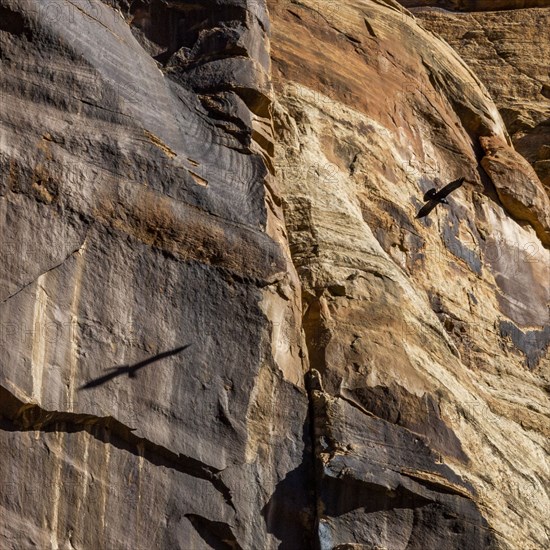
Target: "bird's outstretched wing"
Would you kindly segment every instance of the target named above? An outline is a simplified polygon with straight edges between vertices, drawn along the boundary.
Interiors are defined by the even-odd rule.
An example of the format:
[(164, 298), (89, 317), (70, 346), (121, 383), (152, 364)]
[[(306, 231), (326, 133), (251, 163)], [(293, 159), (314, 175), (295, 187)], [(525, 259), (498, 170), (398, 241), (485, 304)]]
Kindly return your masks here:
[(416, 216), (417, 219), (423, 217), (427, 215), (437, 206), (438, 202), (437, 200), (430, 200), (422, 207)]
[(106, 370), (110, 371), (110, 372), (96, 379), (91, 380), (79, 388), (80, 390), (85, 389), (89, 389), (103, 384), (110, 380), (115, 378), (127, 372), (130, 373), (130, 367), (126, 365), (118, 367), (113, 367)]
[(453, 191), (459, 188), (463, 183), (466, 178), (462, 177), (451, 182), (445, 186), (434, 195), (433, 199), (441, 199), (447, 196)]

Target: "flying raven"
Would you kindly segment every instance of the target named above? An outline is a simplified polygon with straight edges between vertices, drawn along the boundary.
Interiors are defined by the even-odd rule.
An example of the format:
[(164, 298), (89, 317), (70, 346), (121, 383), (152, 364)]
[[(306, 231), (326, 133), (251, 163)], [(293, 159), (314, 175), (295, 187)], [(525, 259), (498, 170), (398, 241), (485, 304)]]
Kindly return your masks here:
[(416, 218), (421, 218), (428, 215), (438, 204), (449, 204), (445, 197), (449, 195), (453, 191), (459, 188), (466, 178), (462, 177), (453, 181), (438, 191), (434, 188), (428, 190), (422, 199), (427, 202), (420, 210), (416, 216)]

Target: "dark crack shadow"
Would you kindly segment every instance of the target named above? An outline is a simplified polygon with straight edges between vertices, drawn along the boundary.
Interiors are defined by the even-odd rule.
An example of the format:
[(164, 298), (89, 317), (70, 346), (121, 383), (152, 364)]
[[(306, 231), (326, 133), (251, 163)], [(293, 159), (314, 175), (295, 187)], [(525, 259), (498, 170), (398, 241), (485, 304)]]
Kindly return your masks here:
[(276, 536), (280, 541), (279, 550), (311, 550), (315, 549), (314, 540), (314, 535), (316, 512), (315, 475), (312, 446), (310, 413), (308, 413), (303, 426), (302, 440), (303, 444), (302, 460), (299, 466), (290, 472), (276, 486), (275, 490), (261, 512), (266, 524), (268, 532)]
[(361, 508), (365, 514), (371, 514), (383, 511), (390, 511), (396, 509), (413, 509), (432, 504), (433, 501), (410, 491), (401, 485), (393, 492), (375, 483), (371, 483), (355, 478), (351, 475), (346, 475), (336, 478), (329, 476), (324, 477), (321, 490), (322, 498), (324, 505), (324, 514), (329, 517), (338, 517)]
[(196, 514), (185, 514), (185, 516), (191, 523), (197, 532), (206, 543), (214, 550), (242, 550), (230, 527), (225, 523), (213, 521)]
[(111, 416), (101, 417), (89, 414), (43, 410), (39, 405), (24, 403), (0, 384), (0, 429), (15, 432), (34, 431), (39, 430), (46, 433), (72, 433), (85, 432), (104, 444), (108, 444), (141, 458), (154, 465), (169, 468), (187, 475), (207, 481), (221, 494), (225, 502), (234, 509), (231, 491), (221, 478), (221, 470), (195, 458), (177, 453), (148, 439), (135, 435), (132, 429)]

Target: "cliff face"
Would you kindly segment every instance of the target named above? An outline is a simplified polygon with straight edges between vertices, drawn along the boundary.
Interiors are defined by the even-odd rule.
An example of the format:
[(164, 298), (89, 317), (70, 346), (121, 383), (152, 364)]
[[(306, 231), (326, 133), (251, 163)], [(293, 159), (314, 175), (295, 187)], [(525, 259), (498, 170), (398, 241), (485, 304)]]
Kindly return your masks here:
[[(314, 2), (300, 6), (272, 6), (274, 74), (278, 96), (275, 113), (286, 220), (294, 261), (303, 284), (304, 322), (310, 365), (320, 371), (325, 389), (311, 392), (316, 412), (316, 450), (320, 536), (330, 547), (352, 542), (390, 548), (485, 548), (539, 548), (546, 545), (545, 523), (549, 504), (543, 488), (548, 471), (548, 301), (549, 297), (548, 198), (532, 168), (514, 150), (497, 109), (483, 85), (449, 46), (422, 28), (411, 16), (391, 3), (351, 3), (318, 13)], [(451, 198), (451, 206), (420, 222), (413, 220), (423, 193), (437, 182), (447, 182), (463, 174), (468, 182)], [(508, 191), (534, 216), (536, 201), (542, 205), (537, 223), (525, 221), (510, 204)]]
[(459, 11), (487, 11), (491, 12), (503, 10), (514, 10), (538, 7), (550, 7), (549, 0), (398, 0), (400, 4), (408, 8), (429, 6), (446, 10)]
[(301, 443), (308, 404), (297, 347), (283, 354), (273, 342), (274, 319), (294, 319), (300, 296), (285, 258), (280, 211), (270, 194), (269, 156), (272, 148), (267, 13), (264, 5), (251, 1), (197, 4), (152, 2), (128, 10), (125, 3), (78, 2), (1, 1), (0, 47), (2, 57), (1, 166), (1, 321), (2, 325), (1, 412), (2, 417), (0, 475), (2, 481), (1, 548), (267, 548), (271, 544), (262, 510), (275, 492), (280, 477), (302, 464)]
[[(529, 152), (543, 148), (544, 100), (509, 84), (488, 83), (490, 73), (470, 70), (482, 53), (463, 57), (424, 26), (441, 31), (470, 23), (461, 16), (422, 12), (422, 23), (394, 0), (332, 2), (235, 0), (166, 2), (0, 0), (0, 172), (0, 282), (1, 352), (0, 375), (0, 533), (2, 548), (361, 549), (539, 549), (548, 546), (550, 343), (550, 202), (536, 158), (521, 147), (529, 134)], [(467, 182), (425, 220), (414, 219), (425, 191), (463, 175)], [(514, 50), (514, 68), (536, 81), (532, 50)], [(521, 136), (506, 112), (508, 98), (531, 123)], [(547, 10), (524, 21), (529, 37)]]
[[(550, 9), (510, 9), (506, 11), (457, 13), (433, 8), (412, 9), (424, 26), (442, 36), (460, 55), (480, 78), (489, 91), (497, 106), (510, 134), (516, 150), (532, 164), (543, 184), (550, 190), (550, 80), (548, 59), (550, 55), (550, 35), (542, 29), (550, 27)], [(531, 3), (525, 2), (510, 7), (550, 6), (550, 2)]]

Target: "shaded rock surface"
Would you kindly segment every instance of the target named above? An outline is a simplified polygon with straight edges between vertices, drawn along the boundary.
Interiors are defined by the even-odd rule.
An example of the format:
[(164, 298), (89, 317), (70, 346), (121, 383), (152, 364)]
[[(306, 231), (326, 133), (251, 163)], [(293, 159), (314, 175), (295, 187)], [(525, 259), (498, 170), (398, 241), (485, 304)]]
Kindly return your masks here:
[[(1, 494), (1, 548), (266, 548), (276, 546), (259, 511), (267, 504), (280, 480), (302, 463), (302, 437), (308, 406), (297, 345), (284, 348), (273, 338), (276, 326), (292, 333), (300, 296), (287, 257), (281, 213), (270, 192), (268, 162), (271, 132), (267, 9), (259, 2), (148, 3), (56, 2), (1, 0), (1, 83), (0, 293), (2, 450), (0, 464)], [(305, 477), (295, 484), (295, 492), (307, 491)]]
[[(234, 0), (170, 2), (0, 0), (0, 438), (0, 537), (2, 549), (349, 549), (538, 549), (548, 547), (550, 405), (548, 206), (541, 188), (492, 98), (493, 94), (455, 51), (392, 0), (330, 2)], [(423, 221), (414, 220), (424, 192), (464, 174), (467, 183)]]

